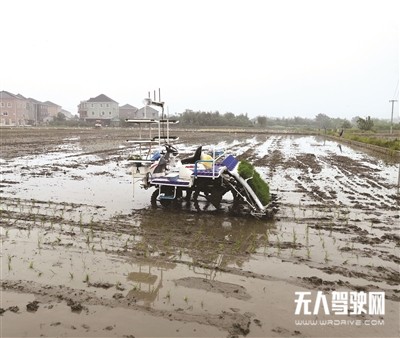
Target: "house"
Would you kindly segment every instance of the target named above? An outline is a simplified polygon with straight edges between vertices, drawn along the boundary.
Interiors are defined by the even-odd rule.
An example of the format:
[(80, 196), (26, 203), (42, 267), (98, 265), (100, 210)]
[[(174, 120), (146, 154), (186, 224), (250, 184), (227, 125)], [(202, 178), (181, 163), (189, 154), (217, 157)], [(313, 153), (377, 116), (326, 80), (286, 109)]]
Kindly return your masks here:
[(37, 100), (32, 98), (27, 99), (33, 110), (33, 115), (31, 120), (29, 120), (29, 124), (34, 125), (42, 124), (50, 121), (48, 110), (49, 106), (43, 102)]
[(7, 91), (0, 91), (0, 125), (5, 126), (22, 126), (27, 125), (29, 120), (31, 116), (31, 113), (29, 109), (29, 105), (26, 98), (19, 94), (17, 95), (11, 93)]
[(121, 120), (129, 119), (133, 119), (138, 118), (137, 116), (138, 108), (135, 107), (129, 104), (125, 104), (124, 106), (120, 106), (119, 109), (119, 116)]
[(46, 102), (42, 102), (49, 108), (47, 108), (49, 119), (53, 119), (57, 117), (59, 112), (63, 111), (62, 110), (61, 106), (58, 105), (50, 101), (44, 101)]
[(0, 91), (0, 125), (9, 126), (15, 126), (36, 125), (48, 122), (56, 116), (61, 109), (61, 106), (55, 104), (49, 101), (42, 102), (32, 98), (28, 98), (20, 94), (14, 94), (7, 91)]
[(74, 115), (70, 112), (64, 109), (61, 109), (61, 113), (65, 116), (67, 120), (70, 120), (76, 117), (76, 115)]
[(159, 116), (159, 111), (151, 107), (147, 106), (144, 107), (140, 109), (137, 108), (128, 104), (125, 105), (120, 107), (120, 118), (121, 120), (130, 119), (141, 119), (146, 118), (157, 119)]
[(159, 116), (159, 111), (149, 106), (144, 106), (143, 108), (139, 109), (136, 113), (136, 118), (142, 119), (146, 118), (151, 119), (157, 119)]
[(31, 101), (26, 97), (21, 94), (17, 94), (16, 96), (22, 100), (25, 101), (26, 105), (26, 108), (27, 112), (26, 117), (27, 119), (25, 120), (27, 125), (34, 125), (35, 123), (35, 107), (33, 102)]
[(78, 107), (78, 111), (80, 118), (85, 121), (96, 123), (96, 121), (100, 121), (104, 125), (110, 125), (111, 121), (119, 118), (119, 107), (118, 102), (115, 101), (103, 94), (101, 94), (96, 97), (90, 99), (86, 101), (81, 101)]

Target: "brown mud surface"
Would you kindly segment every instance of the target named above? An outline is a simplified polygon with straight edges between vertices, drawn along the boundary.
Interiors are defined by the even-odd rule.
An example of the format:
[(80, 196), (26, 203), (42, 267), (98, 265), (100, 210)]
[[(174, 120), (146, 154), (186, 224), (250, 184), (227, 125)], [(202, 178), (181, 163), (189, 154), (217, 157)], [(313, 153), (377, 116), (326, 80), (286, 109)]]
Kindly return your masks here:
[[(279, 210), (273, 220), (262, 220), (246, 215), (230, 215), (229, 200), (221, 211), (205, 204), (199, 210), (186, 202), (167, 209), (150, 207), (151, 191), (133, 187), (129, 156), (134, 149), (126, 140), (134, 136), (132, 129), (1, 129), (0, 225), (1, 229), (1, 335), (5, 337), (35, 336), (96, 337), (190, 337), (239, 336), (264, 337), (398, 337), (400, 293), (399, 255), (400, 245), (399, 192), (396, 185), (399, 164), (388, 158), (315, 136), (271, 135), (175, 131), (181, 138), (176, 145), (182, 158), (192, 153), (198, 145), (214, 145), (242, 159), (250, 160), (269, 183), (271, 191), (279, 196)], [(315, 315), (295, 315), (295, 293), (299, 291), (309, 291), (313, 298), (320, 290), (330, 298), (332, 291), (357, 292), (385, 292), (385, 315), (328, 315), (321, 310)], [(362, 324), (303, 325), (295, 321), (308, 319), (331, 320), (359, 320)]]

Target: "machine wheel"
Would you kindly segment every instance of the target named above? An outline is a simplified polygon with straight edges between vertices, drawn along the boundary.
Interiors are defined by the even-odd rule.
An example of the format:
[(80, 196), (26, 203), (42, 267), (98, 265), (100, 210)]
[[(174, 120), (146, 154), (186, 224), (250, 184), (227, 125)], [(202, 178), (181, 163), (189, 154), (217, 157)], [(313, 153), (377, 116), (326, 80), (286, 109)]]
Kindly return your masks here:
[(151, 196), (151, 205), (153, 208), (157, 208), (157, 199), (159, 192), (158, 188), (156, 188), (153, 192)]
[(242, 185), (237, 181), (235, 180), (231, 180), (231, 186), (230, 190), (232, 194), (233, 198), (233, 203), (230, 210), (233, 214), (239, 214), (246, 208), (246, 204), (244, 200), (243, 201), (243, 196), (249, 198), (249, 196), (246, 196), (246, 191)]
[(186, 202), (190, 202), (192, 197), (192, 189), (187, 189), (186, 192), (185, 200)]
[(200, 211), (200, 208), (198, 198), (200, 194), (200, 190), (196, 189), (195, 189), (192, 195), (195, 209), (198, 211)]
[[(157, 208), (157, 201), (165, 208), (170, 208), (175, 200), (176, 202), (176, 198), (174, 199), (164, 199), (156, 200), (160, 192), (158, 188), (156, 188), (153, 192), (151, 196), (151, 204), (153, 208)], [(173, 187), (163, 186), (161, 188), (161, 193), (164, 193), (168, 195), (172, 195), (174, 193), (173, 189), (175, 189)], [(179, 196), (179, 191), (177, 191), (176, 197), (180, 197)], [(181, 196), (181, 191), (180, 194)]]

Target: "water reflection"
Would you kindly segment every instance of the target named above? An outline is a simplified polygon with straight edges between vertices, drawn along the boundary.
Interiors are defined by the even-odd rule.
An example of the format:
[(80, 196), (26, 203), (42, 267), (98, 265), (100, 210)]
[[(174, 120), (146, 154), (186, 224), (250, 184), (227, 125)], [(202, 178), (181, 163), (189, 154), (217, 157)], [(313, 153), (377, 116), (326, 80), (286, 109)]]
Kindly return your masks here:
[(163, 271), (174, 269), (176, 266), (176, 264), (167, 262), (152, 262), (148, 264), (138, 264), (138, 271), (134, 271), (129, 273), (126, 279), (134, 283), (133, 287), (128, 293), (126, 297), (133, 299), (136, 301), (143, 301), (144, 305), (151, 305), (157, 298), (160, 290), (163, 286)]
[(192, 270), (196, 273), (203, 274), (205, 278), (213, 278), (209, 271), (201, 271), (201, 267), (216, 269), (222, 268), (232, 265), (239, 267), (249, 260), (251, 255), (260, 245), (276, 228), (275, 222), (255, 219), (251, 217), (232, 217), (223, 212), (202, 212), (198, 213), (182, 210), (177, 211), (161, 209), (145, 210), (140, 213), (142, 244), (147, 248), (151, 248), (153, 256), (161, 255), (168, 259), (186, 263), (200, 268)]

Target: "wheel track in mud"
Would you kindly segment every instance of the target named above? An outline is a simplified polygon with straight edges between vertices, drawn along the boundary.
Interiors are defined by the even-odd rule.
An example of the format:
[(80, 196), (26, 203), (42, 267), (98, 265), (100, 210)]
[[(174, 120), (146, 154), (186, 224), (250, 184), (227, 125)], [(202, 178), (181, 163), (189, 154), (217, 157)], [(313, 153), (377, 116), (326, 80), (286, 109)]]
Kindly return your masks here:
[[(271, 277), (235, 268), (229, 268), (225, 265), (215, 265), (210, 261), (204, 260), (204, 251), (208, 251), (210, 256), (223, 254), (227, 260), (247, 260), (250, 256), (255, 254), (254, 248), (262, 246), (264, 239), (260, 237), (248, 236), (240, 240), (240, 247), (235, 246), (235, 242), (229, 243), (221, 242), (211, 234), (193, 232), (193, 228), (187, 227), (183, 229), (175, 226), (173, 221), (161, 228), (151, 221), (139, 227), (132, 226), (131, 216), (120, 215), (106, 222), (93, 221), (82, 223), (53, 214), (56, 206), (56, 214), (71, 206), (67, 204), (54, 204), (50, 209), (53, 215), (28, 212), (24, 213), (16, 211), (2, 211), (3, 216), (0, 225), (5, 228), (14, 228), (22, 230), (30, 230), (34, 228), (41, 228), (40, 220), (45, 219), (47, 224), (41, 227), (45, 232), (53, 232), (61, 234), (69, 238), (71, 242), (64, 240), (60, 242), (46, 241), (43, 245), (61, 247), (66, 245), (71, 249), (85, 248), (85, 234), (81, 231), (95, 231), (98, 238), (106, 238), (109, 233), (124, 234), (131, 236), (142, 235), (144, 245), (124, 247), (122, 245), (103, 249), (106, 254), (114, 254), (131, 259), (147, 256), (149, 246), (153, 252), (163, 253), (160, 257), (159, 253), (155, 259), (168, 262), (177, 263), (230, 273), (240, 276), (253, 277), (267, 280)], [(352, 242), (370, 245), (382, 244), (387, 241), (397, 241), (395, 245), (400, 245), (400, 239), (395, 236), (384, 235), (380, 237), (369, 236), (368, 232), (353, 224), (347, 224), (346, 226), (332, 225), (332, 219), (328, 217), (324, 223), (319, 219), (304, 219), (303, 223), (308, 225), (312, 229), (334, 233), (344, 233), (353, 237)], [(356, 277), (373, 282), (386, 281), (390, 286), (400, 282), (399, 276), (394, 273), (390, 268), (381, 268), (372, 273), (371, 266), (359, 267), (370, 272), (354, 272), (354, 268), (350, 268), (343, 266), (332, 266), (328, 268), (323, 264), (318, 263), (305, 259), (301, 259), (303, 264), (329, 274), (338, 274), (344, 277)], [(358, 255), (368, 257), (377, 256), (385, 261), (396, 262), (388, 250), (370, 251), (365, 249), (358, 251), (345, 245), (339, 249), (343, 252), (351, 252)], [(269, 239), (268, 247), (272, 249), (287, 250), (298, 250), (302, 247), (289, 242), (277, 242)], [(194, 261), (182, 261), (179, 257), (182, 251), (194, 258)], [(165, 236), (160, 236), (160, 230), (168, 229), (169, 238), (168, 244)], [(16, 208), (17, 199), (12, 199), (8, 202)], [(294, 257), (284, 260), (296, 263), (298, 259)], [(35, 205), (47, 205), (47, 203), (35, 201)], [(388, 294), (395, 294), (393, 290), (385, 289)], [(31, 201), (20, 201), (28, 205), (34, 203)], [(191, 234), (193, 241), (186, 241)], [(296, 283), (296, 279), (292, 279), (290, 283)], [(152, 216), (145, 211), (146, 217)], [(272, 257), (280, 257), (273, 253)], [(99, 251), (99, 247), (92, 250)], [(57, 228), (50, 224), (56, 224)], [(74, 205), (75, 209), (79, 205)], [(150, 255), (149, 260), (153, 259)]]
[[(111, 308), (117, 307), (144, 312), (156, 317), (162, 317), (171, 320), (186, 322), (191, 322), (206, 325), (210, 325), (227, 331), (232, 335), (245, 335), (249, 332), (249, 328), (253, 315), (249, 313), (242, 314), (238, 312), (224, 312), (216, 314), (195, 314), (189, 313), (183, 310), (177, 311), (172, 311), (157, 309), (151, 307), (138, 305), (134, 299), (114, 297), (110, 298), (99, 297), (94, 293), (89, 291), (70, 288), (63, 285), (56, 286), (40, 284), (32, 281), (28, 282), (24, 281), (12, 281), (2, 280), (1, 285), (2, 289), (16, 291), (22, 293), (28, 293), (36, 295), (39, 303), (57, 302), (62, 301), (78, 307), (80, 312), (88, 306), (95, 305), (99, 305)], [(71, 308), (71, 311), (77, 311)]]

